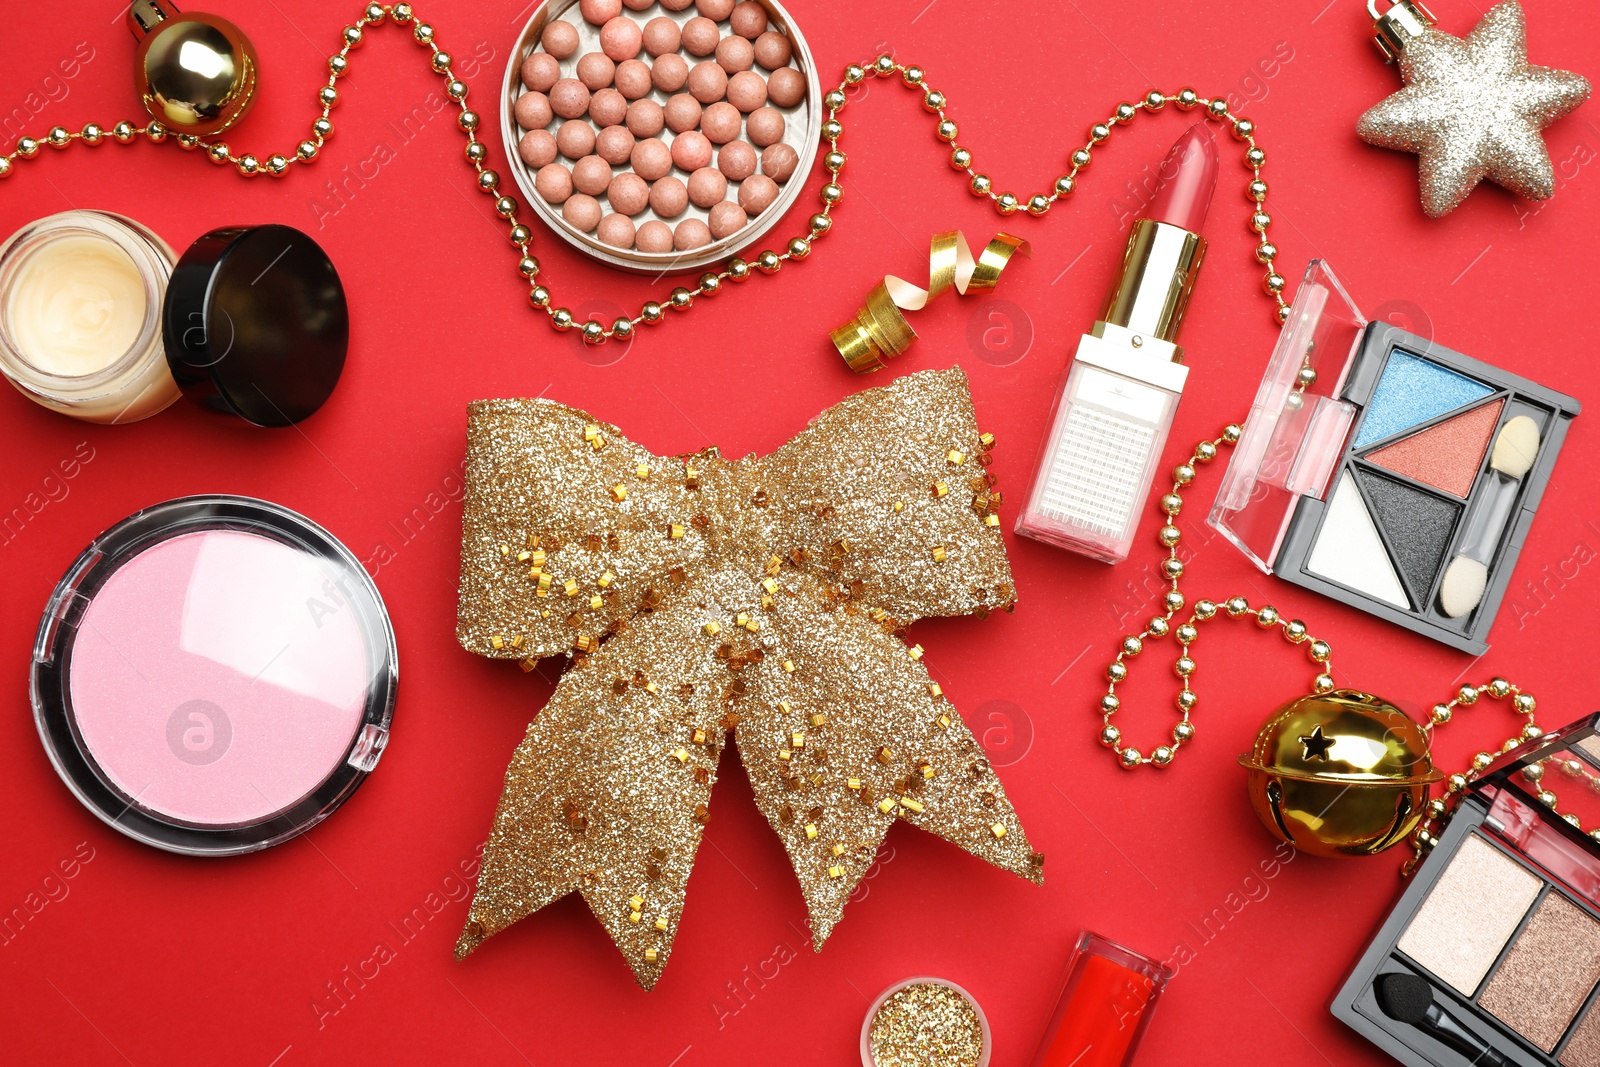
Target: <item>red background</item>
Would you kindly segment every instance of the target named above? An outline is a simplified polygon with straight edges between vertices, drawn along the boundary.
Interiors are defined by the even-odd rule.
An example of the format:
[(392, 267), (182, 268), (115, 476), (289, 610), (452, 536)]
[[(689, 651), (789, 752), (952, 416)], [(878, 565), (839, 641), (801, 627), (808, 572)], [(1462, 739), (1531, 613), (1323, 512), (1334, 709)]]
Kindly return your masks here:
[[(1142, 1063), (1385, 1063), (1326, 1012), (1326, 1001), (1396, 894), (1399, 855), (1335, 863), (1303, 857), (1261, 878), (1273, 844), (1249, 813), (1235, 759), (1267, 712), (1310, 682), (1310, 665), (1278, 640), (1223, 626), (1200, 641), (1198, 739), (1168, 771), (1124, 774), (1095, 742), (1100, 672), (1118, 638), (1149, 615), (1155, 517), (1147, 515), (1133, 560), (1111, 569), (1008, 534), (1021, 600), (1015, 615), (917, 624), (929, 666), (990, 748), (1034, 843), (1050, 857), (1040, 890), (904, 826), (891, 833), (881, 864), (820, 956), (806, 948), (800, 893), (736, 766), (725, 766), (670, 969), (646, 995), (576, 897), (528, 919), (459, 965), (450, 950), (467, 911), (460, 876), (487, 832), (507, 759), (552, 681), (465, 655), (453, 640), (459, 506), (396, 530), (458, 471), (469, 399), (540, 394), (585, 407), (658, 452), (772, 450), (819, 410), (870, 383), (847, 374), (825, 339), (885, 270), (916, 277), (931, 232), (959, 226), (978, 244), (1003, 224), (1034, 242), (991, 297), (944, 300), (915, 319), (924, 339), (888, 373), (963, 365), (1012, 501), (1024, 494), (1059, 373), (1102, 300), (1141, 178), (1188, 121), (1172, 111), (1119, 132), (1082, 177), (1080, 193), (1042, 220), (1000, 218), (965, 192), (911, 92), (877, 81), (846, 109), (847, 182), (836, 228), (808, 262), (734, 290), (622, 347), (587, 350), (528, 311), (512, 255), (443, 115), (403, 142), (391, 127), (440, 85), (408, 38), (386, 26), (357, 53), (325, 158), (282, 182), (246, 182), (172, 146), (78, 148), (19, 167), (0, 197), (0, 230), (73, 206), (123, 211), (180, 247), (217, 225), (281, 221), (309, 230), (339, 264), (354, 314), (346, 379), (328, 406), (298, 430), (252, 431), (183, 406), (129, 428), (92, 428), (0, 394), (0, 506), (21, 506), (83, 441), (95, 456), (0, 549), (5, 589), (0, 617), (0, 910), (56, 895), (0, 948), (0, 1025), (10, 1062), (410, 1062), (699, 1064), (852, 1062), (864, 1008), (891, 981), (926, 972), (964, 983), (990, 1015), (997, 1067), (1026, 1064), (1075, 934), (1086, 926), (1157, 956), (1193, 949), (1154, 1019)], [(1592, 102), (1548, 131), (1561, 190), (1539, 210), (1487, 185), (1444, 221), (1421, 216), (1413, 158), (1364, 146), (1352, 132), (1359, 112), (1399, 86), (1366, 38), (1368, 21), (1356, 0), (1267, 5), (908, 1), (850, 5), (792, 2), (826, 77), (885, 48), (928, 68), (981, 165), (1019, 195), (1050, 183), (1090, 122), (1153, 85), (1230, 94), (1259, 125), (1283, 272), (1295, 281), (1313, 254), (1332, 260), (1365, 309), (1589, 401), (1595, 400), (1592, 256), (1600, 212), (1600, 114)], [(43, 756), (24, 681), (38, 612), (59, 575), (92, 536), (140, 506), (198, 491), (255, 494), (308, 513), (365, 558), (393, 549), (375, 574), (398, 630), (404, 681), (391, 747), (371, 781), (327, 824), (266, 854), (213, 862), (168, 856), (115, 835), (74, 802)], [(1257, 572), (1201, 524), (1221, 470), (1209, 468), (1189, 497), (1190, 595), (1265, 597), (1333, 643), (1338, 678), (1420, 711), (1466, 680), (1504, 673), (1539, 695), (1543, 725), (1574, 720), (1596, 704), (1588, 667), (1600, 530), (1592, 508), (1600, 439), (1594, 413), (1576, 420), (1482, 663)], [(1274, 337), (1247, 231), (1241, 150), (1230, 142), (1210, 228), (1212, 251), (1184, 336), (1194, 370), (1170, 452), (1244, 415)], [(98, 1), (39, 6), (0, 72), (0, 99), (31, 113), (26, 132), (136, 116), (120, 4)], [(214, 1), (255, 38), (265, 71), (259, 107), (232, 140), (263, 156), (302, 137), (332, 41), (359, 3)], [(524, 11), (484, 0), (419, 4), (463, 66), (487, 118)], [(560, 302), (607, 319), (670, 286), (593, 267), (541, 230), (536, 246)], [(1530, 52), (1537, 62), (1580, 69), (1600, 52), (1600, 9), (1529, 0)], [(1123, 728), (1146, 751), (1170, 729), (1172, 677), (1157, 663), (1127, 686)], [(1449, 767), (1513, 732), (1504, 704), (1484, 702), (1441, 733)], [(325, 186), (385, 143), (387, 163), (354, 194), (335, 201)], [(394, 956), (343, 1001), (328, 993), (382, 941)], [(1483, 0), (1437, 0), (1443, 29), (1465, 34)], [(815, 204), (816, 175), (779, 234), (795, 231)], [(74, 852), (92, 860), (46, 882)]]

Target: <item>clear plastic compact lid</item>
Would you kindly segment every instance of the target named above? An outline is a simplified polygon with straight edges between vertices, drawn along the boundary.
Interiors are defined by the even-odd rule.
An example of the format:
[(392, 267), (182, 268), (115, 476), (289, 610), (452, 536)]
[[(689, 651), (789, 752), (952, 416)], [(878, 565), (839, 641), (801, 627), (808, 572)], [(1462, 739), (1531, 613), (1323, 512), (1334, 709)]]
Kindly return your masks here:
[(1340, 397), (1367, 323), (1331, 269), (1320, 259), (1311, 261), (1300, 285), (1207, 521), (1268, 574), (1301, 496), (1323, 497), (1358, 409)]
[(304, 831), (338, 808), (375, 766), (388, 738), (397, 682), (396, 641), (380, 596), (358, 561), (329, 532), (286, 508), (240, 496), (187, 497), (145, 509), (104, 533), (82, 554), (57, 587), (43, 615), (34, 657), (31, 695), (42, 741), (64, 781), (87, 807), (116, 829), (148, 844), (186, 854), (228, 854), (264, 848)]

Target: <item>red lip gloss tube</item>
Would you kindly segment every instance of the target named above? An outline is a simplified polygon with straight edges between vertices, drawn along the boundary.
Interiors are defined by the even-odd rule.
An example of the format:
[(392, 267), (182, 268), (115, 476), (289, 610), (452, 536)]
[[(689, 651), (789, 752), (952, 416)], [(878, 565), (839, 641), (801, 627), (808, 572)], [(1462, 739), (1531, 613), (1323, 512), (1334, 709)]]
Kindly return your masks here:
[(1218, 151), (1206, 122), (1191, 127), (1172, 148), (1160, 170), (1161, 183), (1145, 217), (1134, 222), (1121, 273), (1099, 322), (1083, 336), (1056, 403), (1028, 501), (1016, 524), (1016, 533), (1110, 563), (1125, 560), (1187, 378), (1182, 349), (1174, 343), (1206, 248), (1200, 233), (1219, 172)]
[(1059, 998), (1032, 1061), (1032, 1067), (1123, 1067), (1131, 1063), (1150, 1020), (1160, 994), (1174, 973), (1169, 967), (1087, 931), (1080, 938)]

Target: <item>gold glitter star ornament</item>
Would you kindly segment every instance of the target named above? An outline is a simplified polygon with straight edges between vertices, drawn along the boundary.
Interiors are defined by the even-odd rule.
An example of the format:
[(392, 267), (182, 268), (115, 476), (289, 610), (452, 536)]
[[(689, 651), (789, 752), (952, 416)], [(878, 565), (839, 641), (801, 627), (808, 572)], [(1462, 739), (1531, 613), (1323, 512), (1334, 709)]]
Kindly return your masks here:
[(1418, 153), (1422, 206), (1428, 217), (1440, 217), (1455, 209), (1484, 177), (1534, 201), (1550, 198), (1555, 188), (1552, 164), (1540, 131), (1581, 104), (1590, 94), (1590, 82), (1578, 74), (1527, 63), (1524, 13), (1517, 0), (1501, 0), (1464, 40), (1437, 30), (1429, 10), (1413, 0), (1399, 0), (1380, 15), (1379, 0), (1367, 0), (1375, 38), (1384, 55), (1398, 64), (1405, 87), (1362, 115), (1356, 128), (1360, 138), (1376, 146)]
[(547, 400), (488, 400), (471, 404), (457, 639), (469, 652), (524, 662), (560, 655), (571, 661), (510, 762), (458, 957), (525, 916), (574, 891), (582, 895), (646, 989), (654, 986), (671, 951), (723, 748), (734, 736), (758, 806), (787, 850), (807, 904), (815, 948), (821, 948), (891, 825), (905, 821), (1036, 883), (1042, 868), (985, 754), (901, 631), (916, 618), (1010, 611), (1015, 593), (996, 512), (1003, 499), (988, 468), (992, 436), (977, 432), (965, 375), (959, 370), (915, 374), (845, 399), (772, 455), (729, 461), (712, 451), (672, 459), (655, 456), (584, 412)]

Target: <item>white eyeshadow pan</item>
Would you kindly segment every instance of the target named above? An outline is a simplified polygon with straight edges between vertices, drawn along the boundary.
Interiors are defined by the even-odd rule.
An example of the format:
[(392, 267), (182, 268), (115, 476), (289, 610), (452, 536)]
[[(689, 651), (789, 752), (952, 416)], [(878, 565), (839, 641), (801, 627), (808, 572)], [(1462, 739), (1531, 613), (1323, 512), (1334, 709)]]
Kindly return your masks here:
[(1398, 942), (1398, 948), (1417, 963), (1470, 999), (1540, 893), (1543, 881), (1477, 835), (1467, 837)]
[(1308, 571), (1403, 609), (1410, 609), (1411, 605), (1352, 475), (1347, 470), (1342, 473), (1306, 565)]

